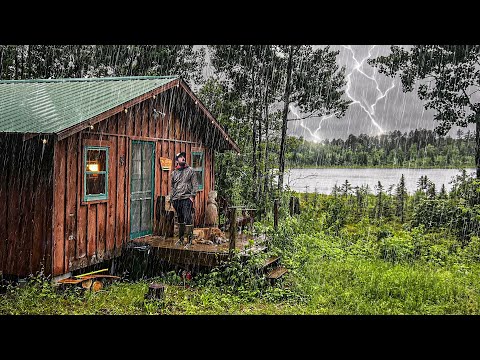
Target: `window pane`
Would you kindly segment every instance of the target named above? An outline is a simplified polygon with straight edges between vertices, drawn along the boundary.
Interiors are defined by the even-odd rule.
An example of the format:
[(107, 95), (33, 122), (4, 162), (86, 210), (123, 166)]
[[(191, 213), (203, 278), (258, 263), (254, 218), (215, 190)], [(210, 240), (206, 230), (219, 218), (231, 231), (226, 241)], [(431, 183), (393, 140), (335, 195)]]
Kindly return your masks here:
[(197, 180), (199, 188), (203, 188), (203, 171), (196, 171)]
[(131, 191), (134, 193), (141, 191), (141, 176), (142, 178), (141, 169), (141, 161), (133, 160), (132, 163), (131, 185), (132, 187)]
[(143, 200), (142, 204), (141, 225), (141, 231), (150, 230), (151, 228), (151, 199), (149, 198), (144, 200)]
[(203, 167), (203, 154), (192, 154), (192, 168), (196, 168)]
[(89, 171), (95, 172), (100, 171), (106, 171), (106, 150), (100, 149), (88, 149), (87, 152), (87, 159), (86, 170)]
[(144, 147), (144, 153), (143, 160), (144, 158), (143, 167), (143, 179), (142, 190), (144, 191), (148, 191), (152, 189), (152, 147), (145, 144)]
[(140, 231), (140, 211), (141, 201), (137, 200), (131, 202), (131, 210), (130, 208), (131, 214), (131, 233), (135, 233)]
[(86, 174), (86, 195), (94, 195), (105, 194), (105, 186), (106, 174)]

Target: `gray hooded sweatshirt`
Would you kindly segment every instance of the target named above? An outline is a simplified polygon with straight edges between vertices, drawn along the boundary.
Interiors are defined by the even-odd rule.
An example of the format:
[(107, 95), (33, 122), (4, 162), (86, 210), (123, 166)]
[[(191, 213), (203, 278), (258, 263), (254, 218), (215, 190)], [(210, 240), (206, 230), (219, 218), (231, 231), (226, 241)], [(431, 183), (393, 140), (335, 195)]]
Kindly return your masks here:
[(176, 168), (173, 172), (171, 176), (171, 184), (172, 190), (171, 197), (171, 201), (183, 199), (187, 199), (191, 197), (195, 197), (198, 188), (198, 184), (196, 175), (194, 170), (186, 164), (184, 168)]

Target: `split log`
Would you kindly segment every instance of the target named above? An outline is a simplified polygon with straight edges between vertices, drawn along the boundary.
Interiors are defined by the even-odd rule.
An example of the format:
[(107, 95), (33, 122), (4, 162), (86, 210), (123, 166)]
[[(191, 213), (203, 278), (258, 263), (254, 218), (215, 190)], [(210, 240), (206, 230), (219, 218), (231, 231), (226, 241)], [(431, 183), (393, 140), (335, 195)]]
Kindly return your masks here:
[(93, 280), (92, 279), (88, 279), (84, 281), (81, 284), (82, 288), (87, 289), (87, 290), (92, 288), (91, 287), (93, 282)]
[(101, 290), (103, 288), (103, 284), (102, 281), (98, 280), (95, 280), (92, 285), (91, 288), (92, 291), (95, 292)]

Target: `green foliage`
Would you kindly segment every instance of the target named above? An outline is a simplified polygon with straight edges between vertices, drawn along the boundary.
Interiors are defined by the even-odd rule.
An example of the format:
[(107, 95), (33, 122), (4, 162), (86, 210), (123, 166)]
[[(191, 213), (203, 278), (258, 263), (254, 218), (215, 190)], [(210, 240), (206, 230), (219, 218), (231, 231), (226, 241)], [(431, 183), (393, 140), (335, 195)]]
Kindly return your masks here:
[(347, 220), (347, 215), (348, 209), (347, 205), (344, 200), (339, 197), (335, 196), (332, 201), (328, 202), (326, 206), (325, 213), (325, 224), (327, 231), (333, 234), (338, 234), (339, 230), (346, 224)]
[(469, 243), (462, 249), (460, 254), (463, 260), (468, 263), (480, 263), (480, 237), (478, 236), (472, 236)]
[(172, 75), (180, 75), (186, 80), (202, 81), (202, 70), (205, 65), (205, 50), (201, 48), (194, 49), (193, 45), (0, 45), (0, 79), (68, 78), (119, 76), (134, 76), (153, 75), (157, 76)]
[(380, 251), (382, 259), (389, 262), (395, 263), (404, 262), (412, 262), (414, 258), (414, 245), (411, 240), (411, 237), (407, 235), (408, 236), (389, 236), (382, 239), (380, 245)]
[(242, 258), (239, 253), (236, 253), (231, 260), (213, 269), (208, 273), (199, 275), (195, 282), (197, 286), (222, 288), (224, 291), (247, 299), (251, 299), (259, 296), (267, 284), (261, 270), (261, 265), (265, 259), (265, 254), (255, 254), (251, 255), (246, 259)]

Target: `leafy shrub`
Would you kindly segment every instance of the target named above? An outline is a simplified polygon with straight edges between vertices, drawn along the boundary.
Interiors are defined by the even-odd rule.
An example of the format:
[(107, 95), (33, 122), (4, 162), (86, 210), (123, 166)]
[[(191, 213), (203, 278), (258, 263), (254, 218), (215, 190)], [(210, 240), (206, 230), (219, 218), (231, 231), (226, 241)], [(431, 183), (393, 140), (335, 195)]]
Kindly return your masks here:
[(388, 236), (381, 239), (380, 244), (380, 252), (381, 258), (387, 261), (392, 263), (407, 262), (412, 262), (414, 258), (414, 247), (411, 236), (405, 234), (402, 236), (395, 235), (393, 236)]

